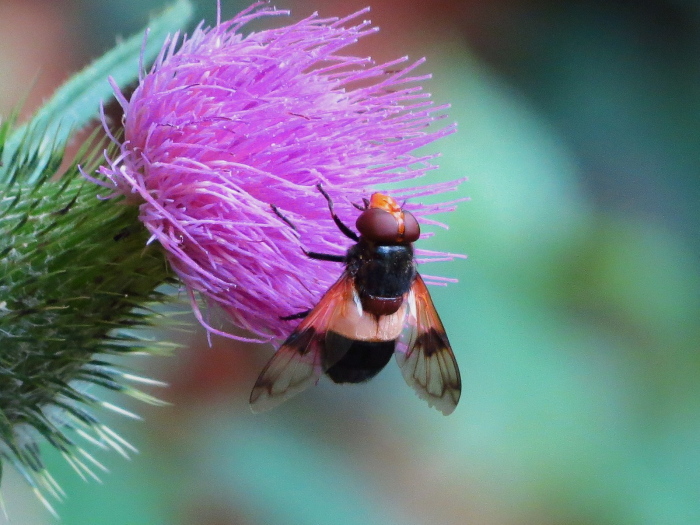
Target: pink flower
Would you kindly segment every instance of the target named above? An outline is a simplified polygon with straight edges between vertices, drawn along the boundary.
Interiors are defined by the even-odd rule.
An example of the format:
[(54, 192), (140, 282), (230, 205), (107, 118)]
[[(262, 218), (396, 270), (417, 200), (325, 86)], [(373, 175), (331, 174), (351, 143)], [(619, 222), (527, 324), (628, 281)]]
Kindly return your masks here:
[[(179, 37), (171, 39), (128, 101), (115, 87), (116, 94), (124, 110), (124, 137), (119, 156), (100, 170), (114, 191), (140, 203), (140, 219), (167, 253), (170, 264), (187, 287), (200, 320), (213, 332), (221, 333), (204, 321), (193, 299), (198, 295), (224, 308), (235, 324), (267, 339), (287, 336), (294, 323), (279, 318), (311, 308), (342, 271), (342, 265), (308, 259), (300, 248), (325, 253), (344, 253), (350, 241), (339, 232), (317, 187), (320, 182), (334, 200), (338, 215), (352, 226), (359, 212), (353, 205), (379, 187), (426, 174), (433, 156), (412, 155), (412, 151), (454, 131), (454, 126), (431, 127), (447, 106), (435, 106), (417, 83), (430, 75), (410, 76), (423, 61), (408, 63), (406, 57), (375, 66), (370, 59), (341, 54), (342, 49), (376, 30), (368, 21), (358, 21), (368, 8), (342, 19), (311, 16), (295, 24), (244, 35), (238, 31), (251, 20), (284, 13), (257, 3), (231, 20), (207, 29), (200, 26), (178, 46)], [(397, 199), (410, 199), (455, 189), (458, 181), (390, 192)], [(425, 216), (453, 208), (455, 201), (436, 205), (422, 205), (410, 202), (406, 205), (422, 222), (436, 223)], [(274, 205), (297, 226), (297, 233), (272, 211)], [(434, 258), (452, 257), (448, 254), (423, 253)]]

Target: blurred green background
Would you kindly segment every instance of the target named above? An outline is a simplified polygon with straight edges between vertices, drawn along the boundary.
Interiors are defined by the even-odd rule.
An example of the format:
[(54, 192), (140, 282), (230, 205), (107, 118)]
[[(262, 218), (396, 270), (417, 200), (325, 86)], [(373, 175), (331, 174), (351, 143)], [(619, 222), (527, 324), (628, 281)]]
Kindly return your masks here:
[[(172, 385), (156, 394), (174, 404), (164, 408), (128, 406), (145, 417), (141, 423), (116, 418), (110, 423), (141, 450), (128, 462), (114, 454), (99, 456), (111, 471), (100, 484), (82, 482), (60, 458), (48, 452), (51, 470), (68, 494), (57, 509), (66, 525), (383, 524), (585, 525), (700, 524), (700, 277), (700, 5), (693, 1), (436, 0), (418, 5), (402, 0), (280, 0), (276, 6), (293, 10), (292, 21), (319, 10), (322, 16), (343, 16), (370, 3), (372, 21), (383, 29), (351, 50), (383, 61), (404, 55), (429, 58), (422, 70), (435, 75), (425, 86), (439, 103), (450, 101), (459, 132), (433, 146), (443, 154), (432, 180), (469, 176), (459, 195), (472, 199), (444, 218), (451, 226), (420, 246), (469, 254), (469, 259), (424, 266), (423, 273), (458, 277), (460, 283), (432, 290), (461, 366), (464, 388), (460, 406), (448, 419), (425, 406), (404, 383), (393, 362), (377, 379), (361, 387), (338, 387), (325, 381), (270, 413), (252, 415), (247, 407), (247, 393), (273, 349), (216, 339), (211, 349), (192, 321), (181, 330), (156, 335), (188, 345), (173, 357), (143, 359), (130, 365)], [(163, 1), (73, 0), (0, 0), (0, 113), (6, 115), (30, 90), (24, 111), (31, 111), (73, 72), (110, 47), (118, 36), (137, 32)], [(54, 522), (14, 473), (6, 473), (2, 493), (13, 524), (28, 525)], [(199, 18), (215, 21), (215, 0), (198, 0)], [(226, 1), (223, 17), (230, 17), (249, 3)]]

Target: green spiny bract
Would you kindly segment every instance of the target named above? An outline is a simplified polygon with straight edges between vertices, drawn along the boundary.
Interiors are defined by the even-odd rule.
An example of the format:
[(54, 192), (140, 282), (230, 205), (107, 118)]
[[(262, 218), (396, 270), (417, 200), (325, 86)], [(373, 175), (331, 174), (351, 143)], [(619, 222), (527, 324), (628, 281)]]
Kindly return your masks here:
[[(157, 245), (146, 246), (148, 234), (137, 218), (138, 208), (98, 198), (100, 187), (85, 180), (76, 162), (83, 162), (86, 171), (95, 169), (95, 155), (84, 148), (73, 165), (57, 176), (64, 149), (55, 147), (38, 165), (37, 154), (17, 154), (0, 169), (0, 385), (0, 458), (10, 461), (23, 475), (46, 504), (42, 491), (59, 496), (61, 491), (43, 466), (38, 445), (42, 438), (58, 449), (80, 474), (94, 476), (91, 467), (103, 468), (75, 439), (79, 436), (98, 445), (124, 452), (129, 445), (98, 421), (89, 408), (99, 405), (99, 389), (85, 388), (92, 384), (145, 399), (153, 399), (127, 384), (126, 379), (138, 379), (111, 363), (108, 356), (143, 350), (149, 344), (138, 339), (132, 329), (151, 324), (153, 317), (149, 307), (166, 299), (157, 288), (170, 280), (164, 257)], [(28, 174), (36, 174), (37, 164), (41, 172), (33, 183), (27, 183)], [(0, 130), (0, 142), (11, 124), (8, 120)]]
[(100, 103), (109, 99), (114, 84), (124, 89), (139, 78), (139, 66), (156, 59), (168, 34), (185, 27), (194, 10), (189, 0), (177, 0), (150, 22), (147, 41), (142, 31), (123, 41), (70, 78), (24, 124), (16, 126), (16, 113), (0, 123), (0, 475), (4, 462), (14, 465), (49, 509), (53, 510), (43, 494), (63, 494), (43, 465), (39, 445), (44, 441), (56, 447), (81, 476), (96, 477), (92, 469), (104, 469), (81, 445), (87, 442), (125, 454), (131, 446), (97, 419), (92, 410), (99, 405), (120, 412), (126, 412), (99, 399), (103, 388), (124, 393), (148, 402), (158, 401), (130, 385), (158, 383), (129, 373), (110, 362), (125, 354), (163, 352), (166, 344), (145, 341), (137, 328), (151, 326), (155, 318), (152, 308), (168, 299), (157, 290), (171, 279), (164, 258), (156, 244), (146, 247), (148, 234), (138, 220), (138, 210), (113, 199), (104, 202), (97, 197), (100, 187), (84, 179), (77, 164), (88, 174), (96, 169), (102, 145), (84, 146), (71, 166), (63, 169), (66, 143), (77, 140), (74, 133), (99, 117)]

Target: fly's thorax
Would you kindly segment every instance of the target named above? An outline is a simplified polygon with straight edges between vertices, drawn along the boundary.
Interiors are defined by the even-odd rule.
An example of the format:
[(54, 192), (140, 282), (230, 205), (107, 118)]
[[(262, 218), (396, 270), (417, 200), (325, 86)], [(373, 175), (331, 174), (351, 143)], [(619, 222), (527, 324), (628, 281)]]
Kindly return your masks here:
[[(360, 237), (360, 242), (356, 245), (356, 249), (349, 251), (348, 266), (355, 279), (355, 286), (361, 298), (391, 299), (403, 297), (410, 289), (416, 274), (416, 266), (413, 257), (413, 247), (409, 244), (377, 244)], [(378, 311), (376, 315), (387, 315)]]

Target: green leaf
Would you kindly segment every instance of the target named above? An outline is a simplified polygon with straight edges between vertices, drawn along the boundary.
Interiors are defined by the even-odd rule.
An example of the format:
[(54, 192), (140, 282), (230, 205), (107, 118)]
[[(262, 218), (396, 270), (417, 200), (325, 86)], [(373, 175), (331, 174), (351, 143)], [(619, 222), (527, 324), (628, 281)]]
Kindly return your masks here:
[[(122, 89), (138, 78), (140, 56), (144, 41), (144, 33), (138, 33), (124, 41), (73, 77), (57, 91), (54, 95), (33, 117), (30, 121), (14, 130), (5, 143), (2, 160), (9, 161), (20, 147), (26, 151), (38, 154), (39, 158), (47, 158), (47, 153), (64, 146), (70, 135), (87, 124), (91, 120), (99, 116), (100, 103), (112, 97), (112, 88), (107, 80), (110, 75)], [(192, 16), (193, 8), (189, 0), (178, 0), (149, 23), (149, 34), (143, 53), (143, 63), (148, 63), (156, 57), (169, 34), (184, 28)], [(37, 166), (26, 181), (33, 182), (40, 176), (43, 166)], [(0, 182), (5, 181), (4, 173), (0, 172)]]

